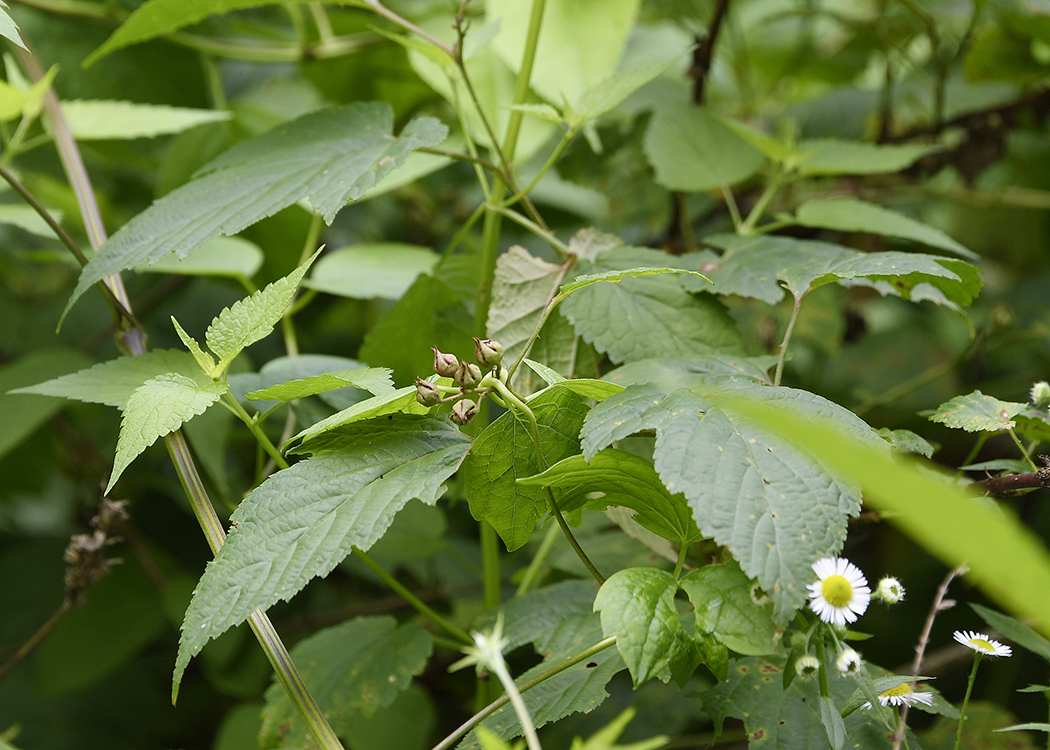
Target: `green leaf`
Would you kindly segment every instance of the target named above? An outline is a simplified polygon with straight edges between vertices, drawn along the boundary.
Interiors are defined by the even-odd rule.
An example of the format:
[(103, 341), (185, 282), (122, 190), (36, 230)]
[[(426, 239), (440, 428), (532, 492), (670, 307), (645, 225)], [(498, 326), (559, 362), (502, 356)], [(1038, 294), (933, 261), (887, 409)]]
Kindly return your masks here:
[(317, 253), (289, 274), (264, 288), (224, 309), (210, 324), (205, 334), (207, 346), (219, 359), (211, 375), (223, 373), (238, 354), (248, 346), (268, 336), (287, 309), (302, 278), (316, 257)]
[[(296, 645), (290, 654), (311, 694), (335, 733), (343, 736), (357, 714), (370, 717), (380, 708), (392, 704), (398, 695), (410, 685), (412, 676), (422, 673), (432, 651), (431, 635), (415, 623), (398, 624), (391, 616), (356, 618), (319, 631)], [(278, 747), (301, 746), (306, 741), (306, 733), (298, 714), (280, 683), (276, 682), (267, 690), (260, 740), (266, 746)]]
[(646, 133), (644, 144), (645, 153), (656, 174), (656, 182), (667, 189), (688, 192), (704, 191), (737, 184), (753, 176), (765, 161), (764, 155), (705, 109), (687, 103), (678, 106), (661, 108), (654, 116)]
[[(540, 469), (530, 428), (524, 418), (508, 411), (489, 425), (477, 436), (463, 467), (466, 496), (473, 518), (488, 521), (496, 529), (509, 551), (514, 551), (526, 543), (533, 534), (536, 522), (549, 510), (546, 493), (539, 487), (519, 485), (515, 480), (537, 474)], [(535, 395), (528, 403), (536, 418), (545, 460), (550, 464), (579, 451), (578, 434), (588, 409), (581, 397), (559, 386), (552, 386)]]
[(776, 363), (776, 357), (769, 356), (747, 357), (732, 355), (709, 354), (687, 360), (665, 358), (642, 360), (625, 364), (607, 373), (603, 379), (625, 386), (636, 384), (651, 384), (665, 392), (688, 388), (705, 381), (722, 380), (726, 377), (737, 376), (757, 382), (771, 384), (767, 373)]
[(392, 242), (355, 245), (326, 253), (317, 263), (310, 277), (304, 281), (303, 286), (339, 296), (362, 299), (382, 298), (396, 300), (401, 298), (420, 274), (429, 273), (440, 257), (431, 250), (420, 246)]
[(556, 637), (557, 629), (568, 620), (586, 619), (592, 615), (596, 587), (593, 581), (565, 580), (508, 600), (496, 611), (490, 611), (477, 620), (473, 628), (477, 631), (489, 630), (496, 624), (498, 612), (502, 612), (504, 617), (504, 636), (508, 643), (503, 652), (508, 653), (526, 643), (534, 643), (538, 653), (551, 655), (552, 639)]
[(804, 418), (829, 418), (866, 444), (887, 452), (886, 444), (852, 413), (810, 392), (731, 381), (717, 390), (710, 383), (705, 389), (677, 391), (668, 395), (649, 385), (633, 386), (591, 409), (581, 433), (584, 458), (589, 458), (613, 442), (644, 429), (656, 429), (655, 467), (668, 491), (684, 493), (701, 531), (732, 551), (746, 575), (755, 578), (775, 603), (777, 622), (783, 622), (805, 601), (805, 587), (810, 581), (810, 563), (839, 551), (845, 538), (847, 518), (858, 513), (860, 495), (852, 483), (830, 475), (818, 462), (791, 442), (763, 430), (761, 426), (712, 405), (713, 397), (724, 392), (808, 415)]
[(800, 141), (795, 149), (799, 159), (799, 173), (807, 176), (849, 174), (875, 174), (901, 171), (924, 156), (942, 150), (941, 145), (879, 145), (854, 141), (827, 139), (816, 139)]
[(684, 634), (674, 602), (677, 584), (671, 573), (653, 568), (630, 568), (617, 572), (607, 579), (599, 591), (594, 603), (594, 610), (600, 612), (603, 631), (607, 637), (616, 636), (618, 649), (627, 666), (636, 687), (646, 682), (668, 667), (673, 646), (680, 633)]
[(833, 750), (841, 750), (846, 740), (846, 730), (845, 723), (834, 702), (830, 696), (826, 697), (822, 695), (817, 698), (821, 721), (824, 727)]
[(50, 392), (53, 384), (73, 376), (68, 375), (36, 385), (16, 387), (26, 383), (36, 383), (41, 379), (74, 369), (87, 363), (89, 359), (75, 350), (57, 349), (43, 349), (24, 356), (0, 369), (0, 411), (4, 416), (4, 428), (0, 435), (0, 457), (14, 448), (64, 406), (62, 402), (39, 397), (43, 395), (53, 396), (62, 394)]
[(922, 437), (909, 430), (900, 429), (894, 430), (887, 428), (881, 428), (875, 431), (883, 439), (895, 450), (904, 453), (913, 453), (930, 459), (935, 451), (934, 446)]
[(1013, 618), (983, 606), (974, 603), (970, 603), (971, 608), (992, 628), (996, 630), (1006, 638), (1049, 661), (1050, 661), (1050, 641), (1037, 633), (1026, 625)]
[(377, 394), (387, 394), (394, 391), (390, 376), (390, 370), (386, 368), (361, 368), (352, 370), (344, 370), (286, 382), (246, 394), (246, 398), (250, 400), (289, 401), (348, 386), (354, 386)]
[(258, 271), (264, 260), (263, 252), (257, 245), (240, 237), (219, 236), (204, 243), (181, 259), (176, 251), (151, 263), (141, 264), (135, 267), (136, 272), (174, 274), (196, 276), (222, 276), (240, 279), (250, 279)]
[(74, 138), (81, 141), (96, 140), (151, 138), (160, 135), (177, 133), (204, 123), (225, 121), (232, 118), (231, 111), (198, 109), (150, 104), (142, 104), (126, 101), (64, 100), (60, 106)]
[[(554, 374), (553, 383), (575, 373), (579, 340), (570, 322), (562, 315), (560, 310), (555, 309), (546, 322), (529, 352), (529, 357), (524, 362), (528, 367), (519, 367), (514, 374), (511, 384), (519, 394), (529, 394), (543, 387), (543, 382), (551, 385), (551, 381), (546, 378)], [(530, 370), (540, 375), (543, 381), (533, 376)], [(543, 368), (543, 372), (536, 370), (537, 366)]]
[(994, 732), (1021, 731), (1033, 731), (1050, 732), (1050, 724), (1046, 723), (1034, 722), (1032, 723), (1023, 723), (1013, 725), (999, 729), (993, 729)]
[(755, 600), (754, 584), (743, 572), (735, 561), (714, 565), (709, 565), (689, 573), (679, 581), (680, 587), (685, 591), (694, 607), (697, 635), (709, 634), (733, 651), (746, 656), (766, 655), (776, 652), (780, 632), (773, 619), (773, 609), (771, 603), (757, 604)]
[[(31, 206), (11, 204), (0, 204), (0, 223), (12, 225), (38, 236), (53, 239), (58, 239), (56, 235), (50, 225), (49, 226)], [(63, 213), (58, 210), (50, 210), (51, 215), (57, 222), (61, 223)]]
[(8, 11), (8, 5), (0, 0), (0, 35), (12, 42), (23, 49), (28, 51), (22, 39), (19, 31), (17, 25), (11, 17)]
[[(568, 380), (564, 379), (550, 384), (562, 389), (567, 390), (593, 400), (600, 402), (611, 396), (624, 391), (623, 386), (602, 380), (583, 378)], [(535, 394), (528, 396), (527, 401), (531, 401)]]
[(963, 429), (968, 432), (995, 432), (1007, 430), (1015, 426), (1014, 417), (1026, 409), (1028, 405), (1023, 403), (1007, 402), (985, 395), (978, 390), (966, 395), (956, 397), (939, 406), (930, 419), (953, 428)]
[(191, 355), (200, 368), (202, 372), (209, 376), (216, 370), (215, 366), (215, 362), (212, 356), (206, 352), (202, 350), (198, 342), (183, 329), (176, 319), (172, 316), (171, 321), (178, 336)]
[(313, 112), (283, 124), (226, 151), (199, 171), (193, 180), (162, 197), (116, 232), (83, 270), (64, 314), (87, 288), (103, 278), (145, 262), (156, 261), (174, 250), (182, 257), (206, 241), (222, 234), (230, 235), (305, 198), (329, 224), (348, 201), (358, 199), (371, 186), (402, 163), (411, 150), (441, 142), (448, 130), (433, 118), (417, 118), (404, 127), (399, 137), (393, 137), (393, 111), (383, 103), (357, 103)]
[(294, 452), (308, 452), (312, 449), (308, 442), (314, 440), (328, 431), (356, 422), (381, 416), (402, 413), (419, 415), (429, 413), (429, 408), (420, 405), (416, 400), (416, 386), (408, 386), (388, 393), (384, 393), (356, 403), (300, 432), (287, 442), (292, 443), (302, 440), (301, 446)]
[(733, 235), (717, 235), (705, 238), (705, 242), (726, 251), (715, 268), (707, 272), (718, 293), (753, 297), (774, 305), (784, 298), (784, 286), (797, 300), (823, 284), (842, 281), (870, 286), (885, 295), (890, 294), (915, 301), (927, 300), (942, 304), (965, 306), (970, 304), (981, 290), (981, 270), (965, 261), (917, 253), (885, 252), (864, 253), (835, 244), (768, 235), (752, 237)]
[[(645, 528), (671, 541), (685, 545), (702, 538), (682, 495), (673, 495), (663, 486), (651, 462), (623, 451), (610, 448), (602, 451), (586, 462), (582, 455), (571, 456), (553, 465), (542, 474), (517, 480), (519, 485), (556, 487), (567, 490), (558, 501), (563, 512), (570, 512), (579, 508), (603, 510), (610, 505), (626, 507), (635, 511), (634, 520)], [(604, 493), (598, 499), (589, 499), (588, 495), (593, 492)]]
[[(617, 270), (577, 276), (573, 281), (565, 284), (559, 289), (559, 297), (564, 298), (578, 290), (600, 282), (619, 283), (626, 279), (665, 274), (688, 274), (706, 279), (703, 275), (697, 272), (679, 268), (660, 267), (650, 268), (633, 268), (625, 270)], [(612, 260), (611, 256), (605, 260)]]
[(798, 207), (794, 221), (802, 226), (832, 229), (847, 232), (866, 232), (911, 240), (973, 260), (979, 257), (941, 230), (875, 204), (853, 198), (812, 199)]
[(213, 382), (201, 369), (188, 352), (176, 350), (155, 350), (144, 355), (124, 357), (98, 364), (83, 370), (35, 385), (16, 389), (11, 393), (38, 394), (112, 406), (122, 409), (134, 391), (148, 381), (167, 373), (175, 373), (191, 379), (201, 388)]
[(630, 95), (665, 72), (681, 58), (681, 54), (676, 54), (673, 58), (657, 63), (615, 72), (586, 90), (573, 105), (574, 115), (569, 124), (577, 127), (588, 121), (596, 119), (620, 104)]
[(574, 292), (562, 305), (562, 312), (573, 324), (578, 333), (617, 363), (652, 357), (679, 357), (717, 352), (742, 352), (743, 344), (741, 334), (721, 303), (709, 295), (693, 295), (686, 291), (675, 277), (668, 275), (655, 275), (642, 278), (626, 278), (615, 284), (595, 282), (616, 278), (620, 272), (636, 269), (640, 266), (661, 266), (671, 258), (666, 254), (644, 248), (622, 247), (600, 253), (593, 266), (598, 272), (563, 287), (560, 296)]
[(355, 547), (366, 551), (386, 531), (397, 512), (414, 497), (431, 506), (444, 491), (443, 482), (455, 472), (471, 442), (447, 421), (401, 415), (375, 422), (355, 422), (327, 433), (311, 446), (316, 455), (271, 476), (242, 502), (231, 518), (233, 527), (225, 543), (204, 573), (186, 612), (173, 681), (176, 691), (187, 663), (208, 641), (246, 619), (256, 609), (265, 609), (296, 594), (314, 577), (327, 575)]
[(123, 415), (120, 433), (117, 444), (113, 470), (106, 488), (106, 494), (110, 491), (126, 467), (141, 453), (159, 438), (176, 430), (193, 417), (202, 413), (228, 391), (228, 385), (224, 382), (210, 382), (202, 386), (194, 380), (176, 373), (167, 373), (148, 380), (133, 391), (123, 406)]

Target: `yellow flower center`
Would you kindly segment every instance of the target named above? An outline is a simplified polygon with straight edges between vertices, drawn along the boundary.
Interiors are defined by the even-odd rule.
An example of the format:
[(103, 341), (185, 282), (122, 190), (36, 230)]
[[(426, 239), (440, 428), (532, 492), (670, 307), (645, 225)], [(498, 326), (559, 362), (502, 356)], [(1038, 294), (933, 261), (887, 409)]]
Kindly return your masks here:
[(823, 580), (821, 589), (824, 599), (830, 604), (835, 607), (844, 607), (850, 603), (853, 597), (854, 592), (853, 587), (849, 581), (842, 575), (835, 574), (827, 577)]
[(995, 649), (989, 641), (978, 638), (974, 638), (967, 641), (971, 644), (975, 646), (982, 651), (988, 652), (990, 653), (995, 651)]
[(910, 693), (910, 685), (907, 683), (903, 683), (879, 694), (879, 697), (890, 698), (888, 697), (903, 696)]

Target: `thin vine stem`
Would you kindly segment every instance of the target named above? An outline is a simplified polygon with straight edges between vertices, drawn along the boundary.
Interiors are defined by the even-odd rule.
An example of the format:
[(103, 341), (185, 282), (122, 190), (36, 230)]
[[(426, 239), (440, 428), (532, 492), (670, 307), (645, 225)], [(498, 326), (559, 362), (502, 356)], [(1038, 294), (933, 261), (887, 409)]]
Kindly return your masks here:
[(548, 529), (519, 584), (515, 596), (522, 596), (534, 587), (539, 581), (541, 571), (546, 560), (549, 556), (558, 537), (560, 532), (559, 528), (552, 526)]
[(773, 386), (779, 386), (781, 383), (786, 356), (794, 328), (799, 315), (802, 300), (802, 296), (794, 297), (794, 302), (790, 318), (781, 344), (773, 382)]

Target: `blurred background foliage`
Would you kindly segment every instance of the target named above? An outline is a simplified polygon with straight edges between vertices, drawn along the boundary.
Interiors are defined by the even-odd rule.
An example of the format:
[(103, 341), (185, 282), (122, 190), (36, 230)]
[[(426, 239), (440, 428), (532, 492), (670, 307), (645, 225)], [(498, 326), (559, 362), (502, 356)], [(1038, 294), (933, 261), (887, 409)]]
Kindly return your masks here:
[[(563, 238), (588, 225), (675, 254), (695, 248), (695, 238), (732, 227), (720, 190), (677, 191), (653, 169), (662, 119), (696, 106), (745, 121), (779, 139), (838, 138), (885, 143), (939, 143), (944, 148), (898, 174), (806, 180), (779, 193), (769, 213), (792, 212), (810, 197), (859, 196), (936, 226), (979, 255), (986, 287), (967, 314), (832, 285), (812, 293), (798, 321), (784, 383), (819, 393), (860, 413), (873, 427), (911, 428), (938, 446), (934, 459), (953, 469), (971, 452), (974, 436), (930, 423), (923, 413), (975, 388), (1005, 400), (1026, 401), (1029, 387), (1050, 374), (1050, 6), (1008, 0), (644, 0), (631, 26), (621, 68), (679, 57), (667, 71), (600, 121), (589, 139), (576, 139), (533, 196), (554, 232)], [(209, 17), (177, 34), (119, 49), (86, 68), (81, 64), (137, 5), (131, 1), (29, 0), (10, 9), (43, 67), (59, 66), (53, 83), (62, 100), (103, 99), (227, 111), (230, 118), (155, 137), (79, 139), (110, 232), (225, 149), (297, 115), (331, 104), (379, 99), (393, 106), (399, 126), (424, 113), (455, 124), (452, 106), (427, 83), (425, 66), (382, 35), (398, 29), (363, 8), (325, 6), (329, 34), (354, 41), (344, 53), (324, 60), (296, 50), (319, 33), (306, 5), (263, 7)], [(244, 626), (211, 643), (186, 674), (177, 708), (169, 705), (170, 678), (183, 610), (210, 555), (164, 451), (154, 448), (125, 473), (119, 495), (132, 500), (116, 553), (125, 561), (86, 593), (86, 604), (62, 618), (33, 654), (0, 680), (0, 737), (24, 748), (252, 748), (270, 668)], [(62, 605), (63, 549), (70, 535), (85, 530), (110, 466), (120, 418), (113, 409), (31, 396), (0, 395), (0, 660), (14, 653)], [(8, 189), (0, 199), (0, 393), (116, 357), (109, 316), (98, 295), (86, 295), (57, 335), (54, 328), (79, 270), (54, 238), (16, 218), (19, 199)], [(442, 291), (405, 284), (375, 297), (324, 288), (295, 316), (300, 351), (393, 367), (398, 386), (430, 371), (430, 343), (467, 355), (476, 275), (470, 260), (480, 238), (475, 229), (435, 273)], [(411, 504), (372, 554), (428, 602), (466, 622), (482, 608), (477, 535), (454, 479), (440, 508)], [(455, 164), (344, 209), (319, 238), (330, 250), (391, 241), (442, 252), (482, 199), (471, 167)], [(845, 554), (867, 572), (900, 577), (909, 599), (891, 614), (873, 608), (862, 629), (879, 634), (864, 655), (888, 668), (907, 663), (944, 567), (876, 517), (855, 521)], [(354, 748), (426, 748), (472, 713), (470, 676), (446, 674), (437, 660), (394, 705), (353, 726)], [(153, 349), (179, 347), (168, 316), (195, 332), (246, 291), (231, 278), (141, 272), (124, 277)], [(676, 687), (652, 681), (634, 694), (623, 674), (598, 712), (572, 717), (545, 731), (548, 747), (567, 747), (573, 735), (588, 735), (630, 703), (640, 710), (622, 739), (682, 734), (680, 748), (709, 742), (710, 723)], [(360, 614), (412, 614), (353, 558), (270, 614), (289, 646), (320, 627)], [(228, 514), (250, 488), (259, 456), (251, 439), (217, 409), (187, 426), (220, 511)], [(47, 133), (38, 123), (20, 148), (10, 147), (15, 123), (7, 120), (1, 165), (8, 167), (83, 241), (79, 212)], [(294, 268), (313, 224), (309, 212), (295, 205), (247, 229), (250, 283), (258, 289)], [(1030, 661), (1012, 658), (989, 668), (975, 696), (1023, 720), (1043, 720), (1037, 699), (1013, 688), (1047, 680)], [(791, 307), (733, 298), (729, 306), (753, 354), (774, 354)], [(425, 29), (447, 31), (457, 6), (448, 0), (391, 0), (389, 7)], [(970, 662), (946, 645), (927, 669), (947, 698), (960, 699)], [(647, 560), (646, 548), (585, 526), (596, 560)], [(829, 238), (863, 250), (912, 249), (878, 236), (794, 227), (796, 237)], [(521, 156), (525, 172), (540, 168), (555, 129), (532, 119)], [(1037, 535), (1050, 537), (1045, 491), (1009, 500)], [(279, 335), (259, 343), (236, 365), (246, 373), (285, 353)], [(932, 642), (947, 645), (952, 628), (975, 627), (972, 613), (962, 606), (938, 619)], [(766, 180), (755, 165), (732, 190), (745, 212), (757, 201)], [(388, 715), (416, 716), (416, 736), (390, 740)], [(1015, 456), (1007, 438), (987, 440), (975, 461)], [(508, 222), (503, 241), (547, 253), (536, 238)], [(306, 425), (333, 409), (318, 399), (298, 415)], [(483, 3), (466, 7), (479, 34), (486, 26)], [(999, 747), (1000, 736), (984, 732), (966, 747)], [(509, 577), (530, 558), (528, 546), (507, 561)], [(599, 373), (609, 364), (588, 353), (580, 361)], [(553, 565), (575, 574), (576, 559), (562, 554)], [(418, 307), (393, 307), (403, 293), (419, 297)], [(265, 60), (277, 48), (296, 51), (280, 61)], [(980, 600), (959, 581), (955, 597)]]

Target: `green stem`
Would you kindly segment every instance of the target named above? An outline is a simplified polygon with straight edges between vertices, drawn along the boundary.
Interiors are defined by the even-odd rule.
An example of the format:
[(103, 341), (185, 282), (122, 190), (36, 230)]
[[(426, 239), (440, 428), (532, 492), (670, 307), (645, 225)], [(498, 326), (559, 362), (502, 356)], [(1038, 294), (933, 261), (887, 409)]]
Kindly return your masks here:
[(563, 261), (572, 255), (569, 246), (562, 242), (550, 231), (519, 213), (500, 205), (490, 204), (485, 207), (494, 213), (506, 216), (516, 223), (532, 232), (547, 242), (560, 256)]
[(822, 631), (816, 636), (815, 645), (816, 656), (819, 662), (818, 677), (820, 695), (825, 698), (830, 698), (830, 693), (825, 655), (824, 634)]
[(680, 548), (677, 562), (673, 574), (675, 579), (679, 580), (687, 556), (688, 544), (683, 543)]
[(802, 296), (794, 297), (794, 303), (791, 315), (782, 341), (780, 347), (780, 351), (773, 381), (773, 386), (779, 386), (781, 382), (787, 351), (790, 341), (800, 310)]
[(576, 262), (576, 257), (570, 257), (561, 267), (555, 284), (552, 285), (551, 295), (538, 322), (515, 361), (508, 369), (508, 380), (512, 377), (521, 363), (528, 354), (539, 335), (545, 323), (554, 309), (564, 297), (556, 293), (566, 274)]
[(272, 443), (261, 427), (258, 420), (249, 415), (236, 399), (227, 394), (222, 403), (246, 425), (261, 447), (281, 469), (286, 469), (290, 466), (285, 458)]
[(520, 583), (515, 595), (519, 597), (528, 592), (538, 581), (544, 563), (549, 555), (560, 532), (558, 528), (551, 526), (547, 531)]
[(451, 48), (434, 37), (430, 34), (383, 5), (377, 0), (367, 0), (368, 7), (379, 15), (387, 19), (409, 31), (416, 34), (448, 54), (451, 58), (456, 59), (452, 48)]
[[(583, 661), (587, 660), (616, 643), (616, 637), (612, 636), (599, 642), (593, 646), (543, 672), (518, 686), (519, 693), (523, 693)], [(477, 713), (431, 750), (448, 750), (463, 736), (487, 717), (510, 701), (506, 693)]]
[(365, 552), (354, 546), (353, 554), (386, 584), (420, 613), (458, 640), (467, 645), (474, 645), (474, 640), (468, 633), (443, 617), (436, 612), (416, 596), (393, 576), (384, 569), (370, 556)]
[(960, 714), (954, 750), (959, 750), (961, 743), (964, 722), (966, 717), (966, 712), (979, 665), (982, 655), (975, 651), (974, 654), (974, 663), (970, 675), (968, 684)]
[(1027, 462), (1033, 471), (1038, 471), (1039, 467), (1034, 463), (1028, 450), (1027, 451), (1018, 438), (1013, 428), (1012, 427), (1007, 429), (1012, 440), (1020, 451), (1023, 457)]
[(745, 236), (752, 234), (758, 221), (781, 186), (781, 182), (778, 176), (773, 176), (770, 181), (747, 217), (739, 227), (738, 233)]
[(734, 229), (737, 234), (744, 234), (741, 230), (742, 224), (742, 220), (738, 205), (730, 188), (723, 185), (721, 189)]

